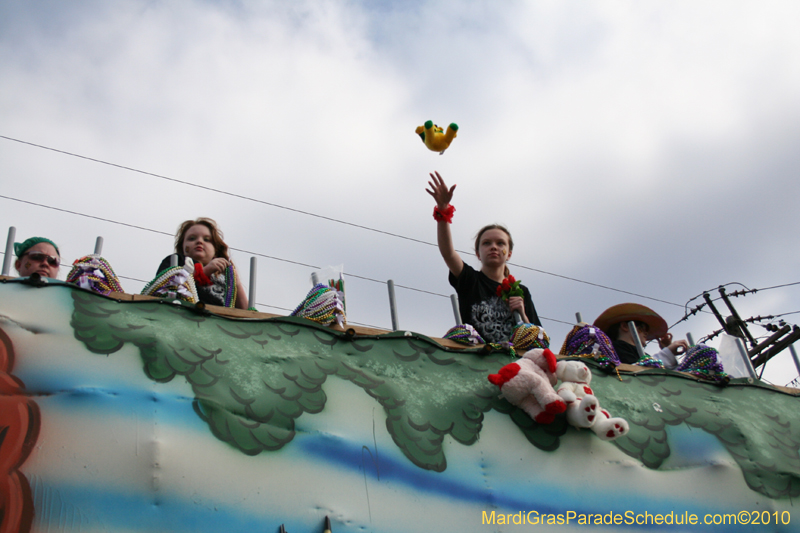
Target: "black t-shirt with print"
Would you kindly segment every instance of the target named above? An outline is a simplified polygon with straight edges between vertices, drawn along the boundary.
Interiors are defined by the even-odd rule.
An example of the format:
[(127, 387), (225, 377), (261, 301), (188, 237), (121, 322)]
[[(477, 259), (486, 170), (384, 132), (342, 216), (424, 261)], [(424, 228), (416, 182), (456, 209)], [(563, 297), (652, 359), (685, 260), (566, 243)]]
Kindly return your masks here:
[[(451, 272), (449, 276), (449, 282), (455, 289), (459, 299), (459, 308), (463, 322), (472, 325), (486, 341), (495, 343), (508, 341), (516, 323), (508, 306), (497, 294), (497, 288), (500, 284), (464, 262), (462, 271), (457, 279)], [(520, 285), (524, 294), (524, 306), (526, 314), (530, 323), (541, 326), (540, 321), (535, 309), (530, 292), (524, 285)]]

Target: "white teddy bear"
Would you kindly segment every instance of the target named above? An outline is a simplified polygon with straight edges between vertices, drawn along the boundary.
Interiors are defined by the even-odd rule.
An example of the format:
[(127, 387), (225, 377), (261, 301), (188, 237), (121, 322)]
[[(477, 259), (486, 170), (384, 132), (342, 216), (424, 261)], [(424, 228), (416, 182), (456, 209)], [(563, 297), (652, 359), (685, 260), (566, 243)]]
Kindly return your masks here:
[(561, 382), (557, 389), (557, 393), (567, 404), (567, 419), (570, 424), (578, 428), (590, 428), (600, 439), (610, 441), (626, 434), (629, 430), (629, 424), (622, 418), (612, 418), (608, 412), (601, 408), (598, 401), (589, 385), (592, 378), (591, 370), (583, 363), (579, 361), (558, 361), (556, 369), (556, 376)]

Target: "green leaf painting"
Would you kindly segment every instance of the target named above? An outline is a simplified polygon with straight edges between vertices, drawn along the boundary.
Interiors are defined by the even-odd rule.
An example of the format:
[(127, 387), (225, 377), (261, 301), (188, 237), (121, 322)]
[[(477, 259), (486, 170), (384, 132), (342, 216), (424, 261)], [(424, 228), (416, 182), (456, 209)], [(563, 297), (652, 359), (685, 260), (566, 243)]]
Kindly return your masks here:
[[(139, 349), (145, 374), (156, 383), (185, 378), (194, 392), (194, 410), (218, 439), (249, 455), (278, 450), (292, 442), (297, 417), (321, 414), (326, 404), (325, 382), (333, 376), (354, 383), (386, 410), (386, 429), (407, 458), (420, 468), (441, 472), (448, 467), (442, 443), (447, 435), (467, 446), (478, 440), (485, 413), (492, 409), (509, 416), (533, 446), (551, 452), (577, 430), (568, 427), (563, 416), (547, 426), (534, 423), (525, 413), (499, 397), (499, 391), (486, 377), (514, 359), (507, 351), (486, 352), (479, 349), (450, 350), (421, 335), (398, 332), (377, 336), (352, 335), (324, 328), (308, 320), (288, 317), (263, 320), (228, 319), (187, 306), (160, 301), (119, 302), (82, 291), (72, 291), (74, 310), (71, 323), (76, 338), (95, 354), (113, 354), (129, 342)], [(753, 490), (775, 499), (800, 496), (800, 421), (797, 416), (798, 398), (769, 387), (734, 382), (726, 386), (710, 385), (670, 371), (650, 370), (634, 374), (606, 374), (589, 361), (594, 373), (593, 388), (603, 407), (630, 423), (630, 433), (607, 446), (614, 445), (649, 468), (658, 469), (671, 454), (668, 427), (682, 424), (714, 435), (740, 466), (747, 484)]]

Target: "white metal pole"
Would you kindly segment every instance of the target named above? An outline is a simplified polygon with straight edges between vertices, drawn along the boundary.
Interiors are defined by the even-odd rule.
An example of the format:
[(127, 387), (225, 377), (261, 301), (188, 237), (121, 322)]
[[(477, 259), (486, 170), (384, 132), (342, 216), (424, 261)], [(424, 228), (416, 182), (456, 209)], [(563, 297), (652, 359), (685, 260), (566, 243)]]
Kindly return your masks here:
[(256, 304), (257, 269), (257, 258), (253, 255), (250, 260), (250, 273), (249, 296), (249, 307), (255, 308)]
[(455, 320), (457, 325), (462, 325), (462, 319), (460, 314), (459, 303), (458, 298), (456, 294), (451, 294), (450, 298), (454, 315)]
[(2, 270), (2, 276), (8, 276), (10, 272), (11, 263), (13, 258), (13, 247), (15, 238), (16, 228), (12, 226), (9, 228)]
[(750, 358), (747, 353), (745, 346), (741, 338), (736, 337), (736, 343), (747, 370), (753, 380), (758, 380), (757, 375), (753, 367), (752, 362)]
[(630, 331), (632, 337), (640, 359), (644, 358), (645, 354), (644, 349), (641, 343), (634, 321), (629, 321), (628, 324)]
[(389, 295), (392, 326), (393, 331), (397, 331), (399, 328), (397, 313), (395, 294), (394, 287), (394, 282), (390, 279), (387, 283)]

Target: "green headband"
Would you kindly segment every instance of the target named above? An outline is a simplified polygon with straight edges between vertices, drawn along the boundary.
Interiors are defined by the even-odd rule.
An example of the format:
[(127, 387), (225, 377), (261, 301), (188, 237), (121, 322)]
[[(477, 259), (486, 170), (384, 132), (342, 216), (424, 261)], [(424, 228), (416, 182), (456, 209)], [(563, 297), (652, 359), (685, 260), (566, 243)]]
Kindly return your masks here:
[(52, 241), (46, 238), (42, 237), (31, 237), (21, 243), (14, 243), (14, 249), (15, 255), (20, 258), (32, 247), (37, 244), (42, 243), (46, 243), (52, 245), (55, 249), (60, 258), (60, 252), (57, 245)]

